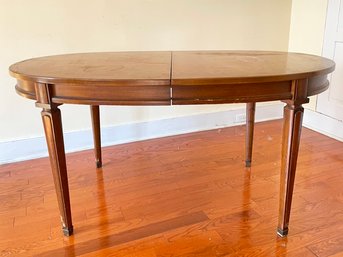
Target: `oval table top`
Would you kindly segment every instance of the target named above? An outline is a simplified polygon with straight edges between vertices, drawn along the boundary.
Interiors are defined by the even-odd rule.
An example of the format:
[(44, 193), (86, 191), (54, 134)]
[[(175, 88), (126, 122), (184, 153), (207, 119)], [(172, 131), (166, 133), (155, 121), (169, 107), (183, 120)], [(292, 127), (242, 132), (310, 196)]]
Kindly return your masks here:
[(120, 83), (167, 84), (172, 80), (172, 84), (210, 84), (240, 82), (255, 82), (296, 79), (331, 73), (334, 69), (334, 62), (326, 58), (317, 56), (297, 53), (257, 51), (179, 51), (175, 52), (129, 52), (85, 53), (50, 56), (30, 59), (13, 64), (10, 68), (11, 75), (18, 79), (47, 83), (90, 82), (113, 82), (120, 81)]
[(291, 84), (303, 79), (308, 80), (307, 96), (318, 94), (328, 88), (327, 74), (334, 70), (335, 64), (332, 60), (318, 56), (296, 53), (261, 51), (157, 51), (155, 52), (117, 52), (68, 54), (35, 58), (16, 63), (10, 66), (10, 74), (18, 80), (16, 89), (19, 94), (27, 98), (36, 99), (35, 83), (48, 84), (51, 88), (50, 96), (55, 103), (138, 105), (193, 104), (247, 102), (281, 100), (291, 99), (294, 94)]

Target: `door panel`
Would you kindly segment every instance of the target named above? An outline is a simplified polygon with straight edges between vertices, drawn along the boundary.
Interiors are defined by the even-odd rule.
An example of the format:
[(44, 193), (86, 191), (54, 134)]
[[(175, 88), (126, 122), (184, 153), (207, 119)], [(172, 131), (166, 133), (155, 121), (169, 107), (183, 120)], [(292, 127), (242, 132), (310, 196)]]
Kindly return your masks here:
[(328, 7), (326, 25), (324, 42), (323, 49), (323, 56), (333, 59), (336, 63), (336, 69), (334, 73), (330, 76), (330, 86), (328, 90), (322, 94), (318, 96), (317, 107), (317, 111), (338, 120), (343, 120), (343, 0), (328, 0)]
[(335, 54), (334, 59), (336, 63), (336, 69), (334, 73), (332, 74), (331, 78), (331, 82), (329, 94), (329, 101), (333, 101), (334, 104), (338, 104), (342, 105), (343, 103), (343, 42), (337, 42), (335, 45)]

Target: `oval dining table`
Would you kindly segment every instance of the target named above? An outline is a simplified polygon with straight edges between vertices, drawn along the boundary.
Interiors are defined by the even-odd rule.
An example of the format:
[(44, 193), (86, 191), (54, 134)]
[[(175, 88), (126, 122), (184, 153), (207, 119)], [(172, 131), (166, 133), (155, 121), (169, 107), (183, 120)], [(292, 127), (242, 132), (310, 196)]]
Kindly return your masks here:
[(288, 235), (291, 206), (304, 109), (302, 105), (309, 102), (309, 97), (325, 91), (329, 87), (328, 75), (335, 70), (335, 63), (331, 60), (318, 56), (296, 53), (261, 51), (153, 51), (149, 52), (115, 52), (68, 54), (35, 58), (18, 62), (9, 67), (10, 73), (16, 80), (16, 91), (19, 95), (36, 101), (36, 107), (43, 108), (41, 112), (61, 218), (63, 234), (67, 236), (73, 234), (73, 229), (63, 135), (59, 106), (63, 104), (76, 104), (89, 105), (91, 110), (96, 166), (102, 167), (101, 150), (99, 105), (140, 106), (216, 104), (237, 103), (246, 103), (246, 166), (251, 166), (255, 109), (256, 102), (280, 100), (285, 103), (283, 121), (283, 133), (281, 151), (281, 165), (279, 207), (277, 233), (281, 237)]

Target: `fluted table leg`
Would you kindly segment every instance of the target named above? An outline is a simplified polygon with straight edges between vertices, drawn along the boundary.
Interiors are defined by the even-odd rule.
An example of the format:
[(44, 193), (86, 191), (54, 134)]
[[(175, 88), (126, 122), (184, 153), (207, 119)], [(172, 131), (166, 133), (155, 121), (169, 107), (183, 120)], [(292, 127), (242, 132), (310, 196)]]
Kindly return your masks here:
[(100, 115), (99, 106), (91, 106), (91, 114), (93, 133), (94, 147), (95, 159), (96, 163), (96, 167), (98, 168), (102, 167), (101, 145), (101, 141), (100, 122)]
[(246, 167), (250, 167), (251, 165), (252, 158), (253, 138), (254, 131), (255, 115), (255, 109), (256, 103), (252, 102), (253, 103), (247, 103), (246, 106), (246, 157), (245, 164), (246, 162)]
[(284, 123), (283, 127), (282, 150), (281, 168), (280, 187), (279, 212), (279, 216), (278, 227), (277, 231), (278, 235), (282, 237), (288, 235), (288, 227), (289, 223), (292, 199), (298, 154), (302, 124), (303, 114), (304, 110), (301, 104), (288, 103), (284, 108)]
[(41, 111), (46, 138), (50, 159), (52, 171), (58, 203), (60, 212), (60, 216), (62, 224), (62, 228), (64, 235), (68, 236), (73, 233), (73, 229), (71, 213), (70, 200), (69, 193), (67, 172), (65, 155), (63, 135), (62, 128), (61, 115), (60, 111), (56, 105), (52, 105), (49, 109), (45, 108)]

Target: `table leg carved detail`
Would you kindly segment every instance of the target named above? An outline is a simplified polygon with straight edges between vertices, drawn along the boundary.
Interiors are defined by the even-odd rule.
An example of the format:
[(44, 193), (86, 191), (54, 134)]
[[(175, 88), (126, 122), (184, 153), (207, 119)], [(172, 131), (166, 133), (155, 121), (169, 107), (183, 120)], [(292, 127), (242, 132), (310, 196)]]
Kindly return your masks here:
[(52, 102), (51, 95), (52, 95), (51, 88), (51, 84), (35, 83), (35, 91), (37, 99), (36, 106), (44, 109), (41, 113), (47, 143), (51, 166), (57, 199), (60, 212), (60, 216), (64, 235), (68, 236), (73, 233), (73, 227), (72, 222), (70, 201), (67, 171), (63, 135), (61, 113), (58, 107), (59, 105)]
[(280, 186), (279, 213), (279, 219), (277, 233), (282, 237), (288, 235), (288, 227), (289, 223), (291, 206), (294, 183), (296, 170), (297, 159), (300, 141), (303, 114), (304, 110), (302, 106), (298, 106), (287, 104), (284, 109), (284, 123), (283, 128), (282, 151), (281, 169)]
[(251, 165), (252, 158), (253, 138), (254, 131), (255, 115), (255, 111), (256, 103), (254, 102), (250, 103), (247, 103), (246, 106), (246, 159), (245, 161), (246, 167), (250, 167)]
[(93, 106), (95, 105), (91, 106), (90, 105), (91, 113), (92, 127), (93, 131), (94, 149), (96, 165), (97, 169), (98, 168), (102, 167), (101, 145), (101, 140), (100, 121), (100, 113), (99, 106)]
[(280, 188), (279, 209), (279, 216), (277, 234), (282, 237), (287, 236), (290, 217), (292, 198), (295, 178), (297, 161), (300, 141), (304, 108), (302, 107), (302, 103), (306, 103), (310, 100), (307, 97), (307, 87), (308, 81), (306, 80), (293, 81), (292, 89), (293, 99), (285, 101), (286, 105), (284, 108), (284, 114), (283, 135), (282, 140), (281, 163)]
[(64, 235), (68, 236), (73, 233), (73, 229), (71, 213), (70, 201), (69, 192), (67, 171), (65, 155), (61, 116), (60, 110), (55, 105), (50, 109), (45, 109), (45, 107), (41, 113), (48, 147), (53, 177), (57, 196), (57, 198), (60, 212), (60, 216), (62, 224), (62, 228)]

